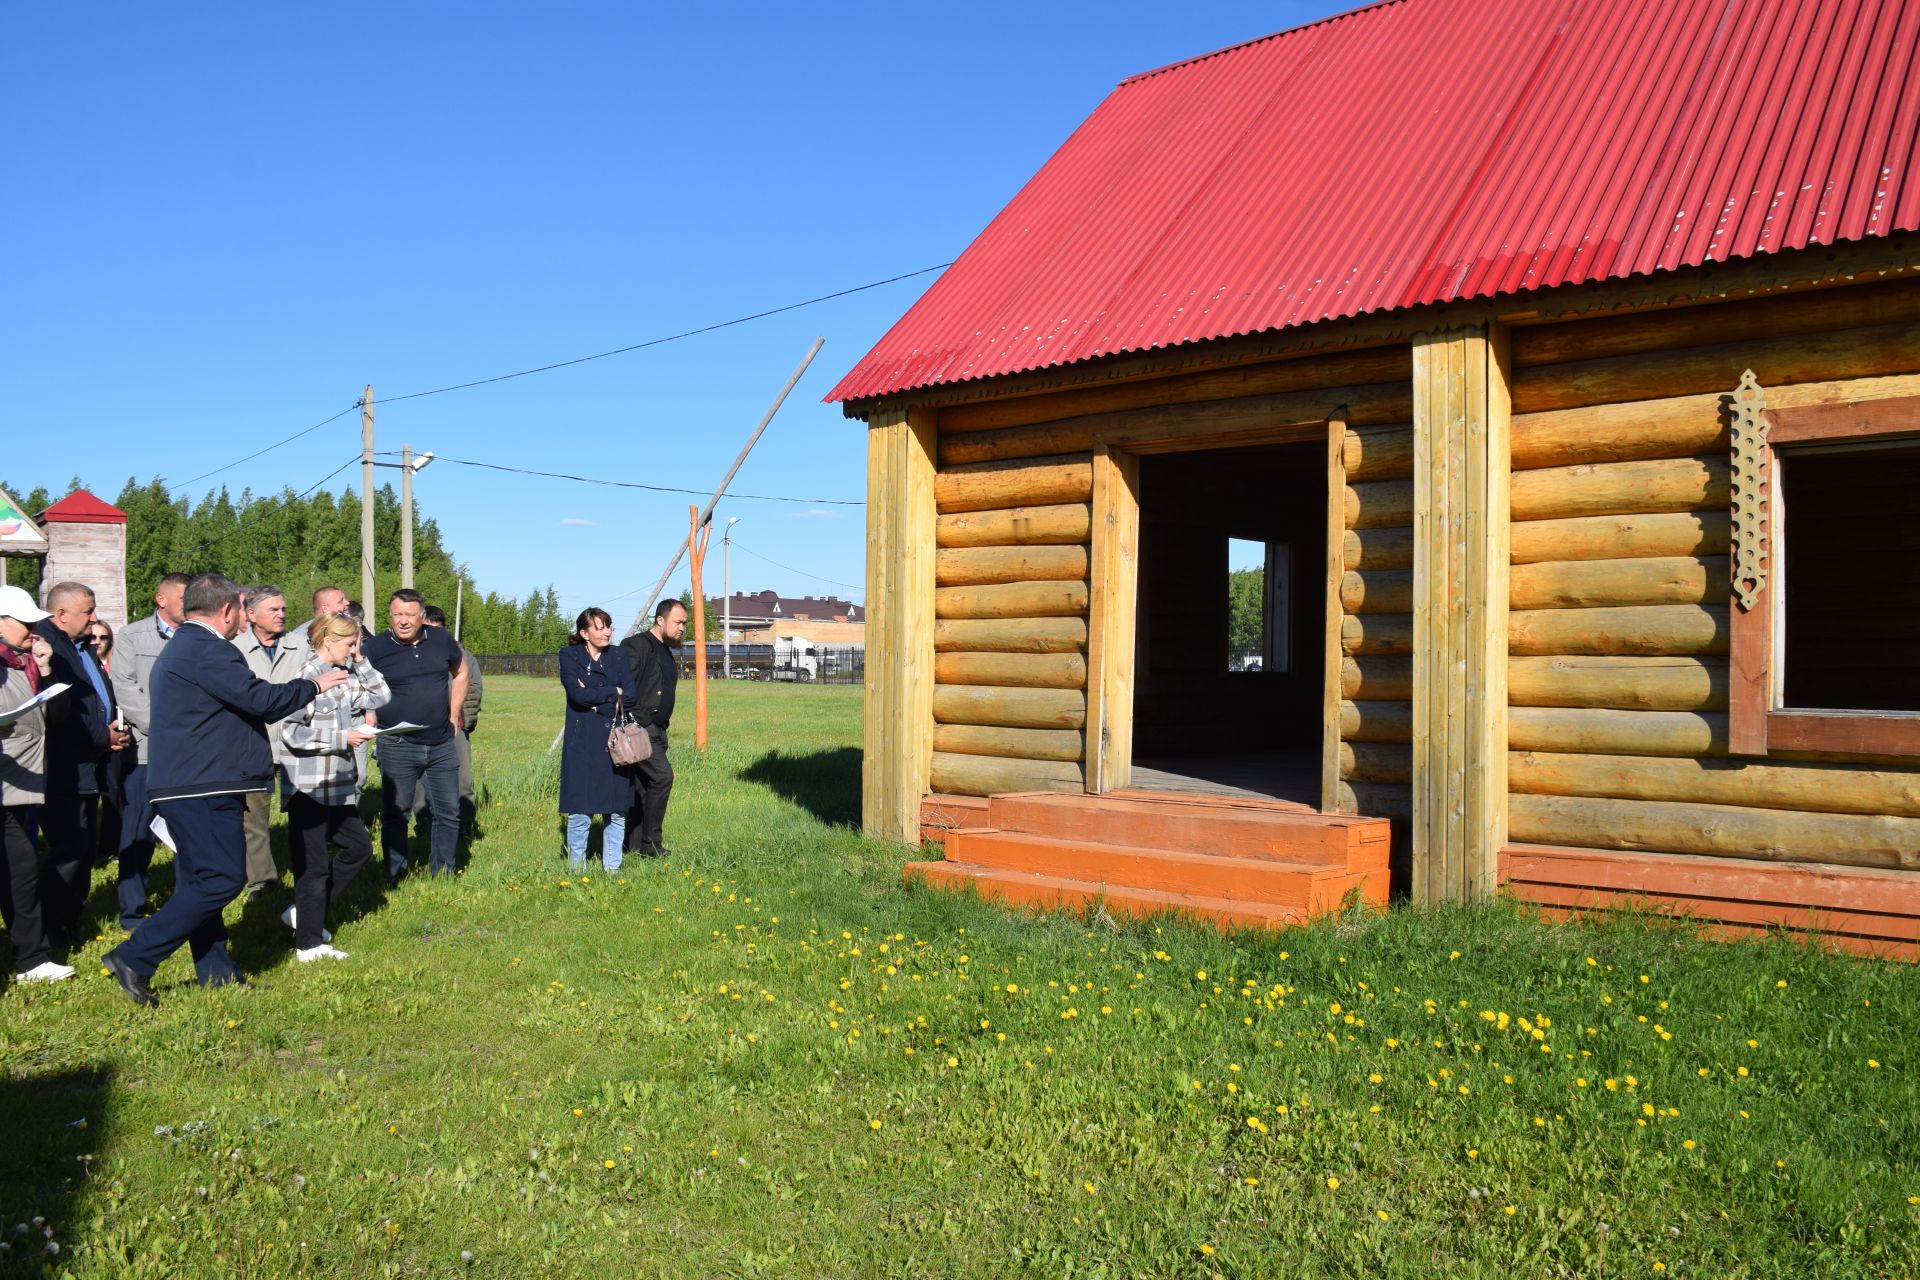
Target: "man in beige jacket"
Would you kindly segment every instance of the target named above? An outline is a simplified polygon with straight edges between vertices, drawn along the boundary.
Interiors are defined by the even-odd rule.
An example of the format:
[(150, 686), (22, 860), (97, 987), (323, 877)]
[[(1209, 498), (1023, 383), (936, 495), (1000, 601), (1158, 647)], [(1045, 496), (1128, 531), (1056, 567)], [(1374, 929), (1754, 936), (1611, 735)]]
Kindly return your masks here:
[[(262, 585), (245, 588), (242, 598), (246, 624), (233, 640), (254, 676), (273, 684), (284, 684), (296, 678), (311, 654), (304, 629), (290, 633), (286, 631), (286, 601), (279, 586)], [(280, 883), (280, 873), (273, 859), (268, 836), (271, 790), (246, 794), (246, 868), (250, 897)], [(288, 754), (282, 739), (280, 722), (267, 726), (278, 779), (283, 780)]]

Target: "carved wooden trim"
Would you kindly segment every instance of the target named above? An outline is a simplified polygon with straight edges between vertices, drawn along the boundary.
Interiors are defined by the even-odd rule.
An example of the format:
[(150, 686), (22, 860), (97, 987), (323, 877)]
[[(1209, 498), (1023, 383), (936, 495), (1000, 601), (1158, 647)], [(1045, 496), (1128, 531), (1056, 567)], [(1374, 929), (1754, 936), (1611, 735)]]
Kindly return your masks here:
[(1766, 586), (1769, 557), (1768, 453), (1764, 393), (1752, 369), (1747, 369), (1732, 395), (1731, 566), (1733, 600), (1741, 611), (1752, 612)]

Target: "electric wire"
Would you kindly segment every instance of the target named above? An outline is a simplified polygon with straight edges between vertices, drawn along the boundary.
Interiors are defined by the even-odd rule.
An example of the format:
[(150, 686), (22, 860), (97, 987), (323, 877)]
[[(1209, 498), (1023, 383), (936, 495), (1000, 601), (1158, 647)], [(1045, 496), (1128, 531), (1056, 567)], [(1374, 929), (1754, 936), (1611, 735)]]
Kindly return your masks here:
[(357, 402), (323, 420), (288, 436), (277, 442), (250, 454), (179, 483), (178, 487), (184, 489), (188, 486), (269, 453), (324, 427), (354, 411), (360, 407), (361, 402)]

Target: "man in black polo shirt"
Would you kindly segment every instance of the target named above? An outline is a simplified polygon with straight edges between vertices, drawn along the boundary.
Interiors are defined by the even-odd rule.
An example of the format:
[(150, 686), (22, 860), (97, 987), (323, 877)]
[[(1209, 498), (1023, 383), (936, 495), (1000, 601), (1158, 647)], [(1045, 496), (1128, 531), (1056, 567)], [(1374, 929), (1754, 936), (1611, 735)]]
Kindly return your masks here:
[(663, 841), (663, 821), (675, 776), (667, 756), (667, 733), (675, 701), (678, 661), (674, 648), (681, 642), (689, 613), (679, 600), (669, 599), (658, 605), (651, 628), (623, 640), (621, 645), (634, 672), (640, 703), (634, 710), (635, 718), (646, 728), (653, 743), (650, 758), (636, 767), (635, 801), (628, 814), (624, 851), (659, 858), (669, 853)]
[(383, 736), (377, 740), (383, 795), (382, 843), (390, 881), (397, 884), (408, 871), (408, 820), (416, 787), (423, 787), (431, 820), (430, 873), (450, 874), (455, 870), (460, 821), (458, 803), (458, 757), (454, 739), (454, 722), (466, 693), (467, 680), (461, 648), (444, 629), (425, 627), (423, 597), (409, 587), (392, 593), (389, 609), (390, 629), (365, 642), (363, 653), (387, 681), (393, 697), (376, 715), (379, 728), (408, 723), (423, 726), (419, 732)]

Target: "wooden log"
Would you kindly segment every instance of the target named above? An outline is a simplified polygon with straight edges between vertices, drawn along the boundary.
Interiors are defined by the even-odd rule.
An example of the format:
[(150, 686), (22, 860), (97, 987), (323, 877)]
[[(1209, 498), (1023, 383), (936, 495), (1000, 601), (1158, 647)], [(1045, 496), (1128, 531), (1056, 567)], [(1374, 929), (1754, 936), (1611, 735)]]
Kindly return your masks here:
[(1583, 561), (1553, 561), (1514, 566), (1510, 572), (1510, 608), (1518, 610), (1676, 604), (1720, 603), (1729, 599), (1729, 562), (1727, 556), (1702, 557), (1685, 556)]
[(936, 509), (940, 514), (1071, 503), (1087, 503), (1091, 497), (1092, 471), (1090, 457), (1069, 457), (985, 463), (940, 470), (934, 480)]
[(1409, 785), (1412, 777), (1412, 750), (1410, 744), (1361, 742), (1343, 743), (1339, 747), (1339, 775), (1342, 780), (1354, 782), (1373, 782)]
[(1413, 427), (1406, 422), (1383, 426), (1347, 430), (1343, 445), (1347, 480), (1351, 482), (1406, 478), (1413, 473)]
[(1516, 366), (1532, 366), (1686, 347), (1706, 334), (1723, 343), (1920, 320), (1920, 280), (1904, 277), (1855, 286), (1638, 313), (1514, 329), (1511, 352)]
[(997, 619), (1084, 616), (1088, 606), (1088, 584), (1084, 581), (1072, 582), (1043, 582), (938, 588), (935, 593), (936, 619)]
[(1066, 617), (1049, 618), (955, 619), (937, 621), (934, 630), (935, 652), (1064, 653), (1082, 652), (1088, 643), (1088, 625), (1085, 619)]
[(1517, 370), (1513, 382), (1513, 409), (1520, 413), (1723, 391), (1736, 385), (1744, 369), (1753, 368), (1760, 384), (1770, 389), (1792, 384), (1920, 372), (1920, 324), (1904, 323), (1832, 330), (1757, 341), (1738, 341), (1645, 354), (1638, 353)]
[(1414, 484), (1410, 479), (1349, 484), (1344, 489), (1345, 524), (1350, 529), (1374, 529), (1412, 526)]
[(1405, 399), (1405, 386), (1390, 383), (1365, 386), (1335, 386), (1282, 394), (1143, 407), (986, 431), (959, 432), (943, 431), (938, 451), (941, 466), (1072, 453), (1104, 446), (1162, 445), (1177, 441), (1199, 442), (1272, 432), (1291, 424), (1303, 428), (1300, 438), (1312, 438), (1321, 431), (1332, 412), (1342, 405), (1363, 417), (1379, 416), (1381, 406)]
[(1089, 540), (1091, 523), (1090, 508), (1085, 502), (1068, 504), (953, 513), (939, 516), (936, 521), (936, 543), (941, 549), (1012, 545), (1031, 546), (1085, 543)]
[(1706, 606), (1666, 605), (1637, 607), (1513, 611), (1509, 616), (1509, 652), (1515, 655), (1608, 654), (1615, 655), (1725, 655), (1728, 651), (1728, 611), (1725, 605)]
[(936, 652), (934, 663), (935, 682), (940, 685), (982, 685), (1052, 689), (1085, 689), (1087, 681), (1087, 661), (1078, 653), (1041, 654), (985, 652)]
[(1340, 811), (1369, 817), (1386, 818), (1398, 823), (1411, 822), (1413, 814), (1412, 787), (1397, 784), (1342, 781), (1339, 785)]
[(1349, 571), (1342, 576), (1339, 595), (1341, 607), (1348, 613), (1410, 613), (1413, 606), (1413, 574), (1409, 571), (1392, 571), (1378, 570), (1364, 573)]
[(1509, 659), (1509, 704), (1516, 707), (1574, 707), (1661, 711), (1725, 711), (1728, 697), (1727, 661), (1718, 658), (1585, 656), (1566, 655), (1547, 657), (1516, 657)]
[(1343, 701), (1340, 710), (1340, 737), (1345, 742), (1410, 742), (1412, 733), (1412, 710), (1410, 702), (1360, 701)]
[(1414, 557), (1414, 536), (1411, 527), (1401, 527), (1358, 530), (1347, 528), (1343, 540), (1343, 563), (1347, 570), (1411, 569)]
[(1546, 520), (1585, 516), (1640, 515), (1727, 507), (1730, 494), (1730, 458), (1722, 455), (1680, 459), (1583, 465), (1514, 472), (1511, 478), (1511, 518), (1516, 521)]
[(1081, 764), (1073, 762), (1030, 760), (936, 751), (932, 756), (931, 775), (933, 790), (938, 793), (968, 795), (990, 795), (1014, 792), (1047, 791), (1084, 792), (1084, 772)]
[(1412, 698), (1412, 660), (1407, 657), (1384, 656), (1344, 657), (1341, 670), (1341, 696), (1350, 700), (1406, 701)]
[(1343, 652), (1349, 655), (1376, 654), (1413, 654), (1413, 620), (1410, 614), (1374, 615), (1348, 615), (1342, 619), (1341, 636)]
[[(1170, 405), (1375, 383), (1392, 383), (1405, 390), (1411, 375), (1411, 352), (1406, 345), (1397, 345), (1252, 364), (1242, 364), (1196, 373), (943, 407), (940, 414), (941, 434), (997, 429), (1159, 405)], [(1381, 422), (1409, 421), (1411, 417), (1410, 400), (1402, 394), (1399, 413), (1380, 417)]]
[(977, 585), (1058, 580), (1082, 580), (1088, 578), (1089, 558), (1086, 546), (1069, 545), (1037, 547), (978, 547), (939, 550), (935, 558), (936, 585), (941, 586)]
[(1675, 757), (1725, 756), (1727, 752), (1727, 718), (1725, 712), (1631, 711), (1602, 709), (1537, 708), (1514, 705), (1509, 712), (1509, 746), (1514, 750)]
[(1541, 795), (1513, 795), (1509, 802), (1510, 838), (1516, 842), (1660, 852), (1684, 853), (1895, 868), (1920, 868), (1920, 820), (1900, 817), (1807, 813), (1717, 805)]
[(1659, 757), (1513, 752), (1509, 760), (1510, 789), (1517, 794), (1579, 796), (1728, 805), (1807, 812), (1864, 814), (1920, 818), (1920, 772), (1823, 764), (1786, 764), (1730, 759), (1680, 759)]
[(977, 686), (935, 686), (933, 702), (934, 720), (941, 724), (989, 725), (1009, 728), (1084, 729), (1086, 699), (1083, 691)]
[(937, 752), (1025, 759), (1077, 762), (1083, 758), (1085, 733), (1076, 730), (1018, 729), (980, 725), (941, 725), (934, 727), (933, 750)]
[(1511, 532), (1511, 555), (1515, 565), (1555, 561), (1605, 560), (1635, 557), (1726, 555), (1730, 545), (1730, 513), (1726, 510), (1643, 515), (1622, 515), (1514, 522)]

